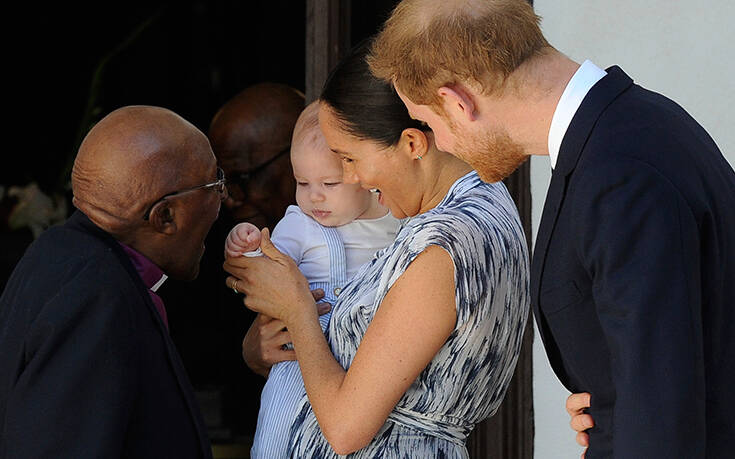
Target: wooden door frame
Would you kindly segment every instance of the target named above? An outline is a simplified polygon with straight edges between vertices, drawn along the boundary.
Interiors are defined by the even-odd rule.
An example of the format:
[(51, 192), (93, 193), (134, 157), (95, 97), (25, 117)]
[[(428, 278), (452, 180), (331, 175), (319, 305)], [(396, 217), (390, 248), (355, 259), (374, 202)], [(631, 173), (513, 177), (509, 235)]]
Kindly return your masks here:
[(306, 5), (305, 92), (307, 104), (318, 98), (330, 70), (334, 67), (341, 57), (348, 53), (351, 45), (350, 36), (351, 0), (307, 0)]
[[(467, 447), (472, 458), (533, 459), (534, 423), (532, 368), (533, 326), (529, 311), (522, 348), (511, 384), (500, 408), (493, 417), (477, 425), (467, 442)], [(306, 0), (306, 72), (305, 91), (307, 104), (316, 99), (329, 72), (342, 56), (349, 52), (350, 44), (351, 0)], [(531, 216), (530, 161), (526, 161), (520, 168), (504, 181), (515, 201), (525, 230), (529, 251), (531, 246)]]

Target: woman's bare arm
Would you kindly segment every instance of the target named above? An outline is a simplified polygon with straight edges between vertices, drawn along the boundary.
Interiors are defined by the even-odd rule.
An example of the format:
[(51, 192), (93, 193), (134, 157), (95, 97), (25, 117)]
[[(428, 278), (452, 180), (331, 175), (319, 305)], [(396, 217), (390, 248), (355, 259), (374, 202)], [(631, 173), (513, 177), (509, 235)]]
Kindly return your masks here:
[(305, 280), (291, 260), (281, 254), (270, 244), (269, 235), (264, 231), (262, 250), (270, 259), (238, 261), (239, 267), (226, 263), (224, 268), (241, 279), (237, 287), (246, 292), (246, 305), (252, 309), (283, 320), (287, 326), (293, 342), (309, 398), (323, 433), (338, 454), (347, 454), (368, 444), (384, 423), (397, 402), (436, 354), (453, 330), (456, 322), (454, 266), (450, 256), (444, 249), (434, 246), (428, 248), (417, 257), (395, 283), (383, 300), (364, 336), (349, 370), (345, 372), (333, 356), (319, 325), (312, 298)]

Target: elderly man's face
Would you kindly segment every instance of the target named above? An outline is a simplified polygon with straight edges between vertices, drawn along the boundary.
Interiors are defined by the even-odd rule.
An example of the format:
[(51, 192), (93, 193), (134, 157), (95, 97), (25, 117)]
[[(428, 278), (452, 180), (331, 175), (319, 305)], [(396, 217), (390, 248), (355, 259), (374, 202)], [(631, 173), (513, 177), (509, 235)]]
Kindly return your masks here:
[[(217, 187), (207, 187), (176, 196), (181, 202), (177, 223), (181, 229), (173, 242), (175, 247), (170, 248), (171, 264), (166, 270), (172, 277), (182, 280), (192, 280), (196, 278), (199, 272), (201, 259), (205, 249), (204, 241), (212, 225), (218, 216), (221, 202), (226, 195)], [(193, 172), (185, 179), (187, 187), (195, 187), (217, 181), (217, 169), (215, 160), (210, 150), (209, 157), (203, 164), (198, 162), (189, 169)]]
[(225, 171), (228, 182), (229, 197), (225, 200), (225, 204), (233, 219), (239, 222), (247, 221), (261, 228), (266, 226), (271, 229), (283, 215), (287, 206), (294, 202), (294, 188), (289, 159), (289, 147), (280, 150), (268, 149), (246, 153), (230, 150), (218, 150), (217, 154), (220, 165)]

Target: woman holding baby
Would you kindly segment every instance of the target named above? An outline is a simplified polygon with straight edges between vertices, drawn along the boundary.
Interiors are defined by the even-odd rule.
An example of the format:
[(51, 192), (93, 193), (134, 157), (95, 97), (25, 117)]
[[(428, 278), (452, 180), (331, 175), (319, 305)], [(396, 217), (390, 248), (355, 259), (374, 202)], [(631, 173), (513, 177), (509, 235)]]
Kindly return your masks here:
[(473, 426), (496, 412), (511, 379), (520, 347), (529, 305), (527, 244), (515, 206), (503, 184), (484, 184), (466, 163), (436, 149), (431, 131), (412, 120), (390, 86), (372, 77), (365, 61), (367, 46), (361, 46), (333, 70), (320, 99), (319, 123), (331, 150), (343, 160), (343, 181), (378, 190), (380, 202), (397, 218), (406, 218), (394, 242), (365, 264), (342, 290), (334, 306), (325, 338), (307, 282), (291, 258), (277, 251), (264, 230), (261, 247), (266, 257), (227, 258), (228, 284), (245, 293), (246, 307), (284, 322), (293, 345), (306, 388), (299, 414), (293, 421), (290, 436), (291, 457), (326, 457), (354, 453), (354, 457), (467, 457), (465, 441)]

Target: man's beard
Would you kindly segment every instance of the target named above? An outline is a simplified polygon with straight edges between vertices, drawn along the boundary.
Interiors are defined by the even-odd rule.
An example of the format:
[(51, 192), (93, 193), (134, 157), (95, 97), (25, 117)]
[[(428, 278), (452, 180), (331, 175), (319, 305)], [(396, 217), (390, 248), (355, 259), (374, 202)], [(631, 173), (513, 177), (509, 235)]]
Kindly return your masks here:
[(469, 164), (478, 174), (481, 180), (488, 183), (498, 182), (508, 177), (521, 165), (527, 160), (528, 156), (521, 145), (511, 139), (509, 135), (504, 131), (472, 136), (458, 132), (452, 128), (452, 133), (456, 139), (453, 154)]

